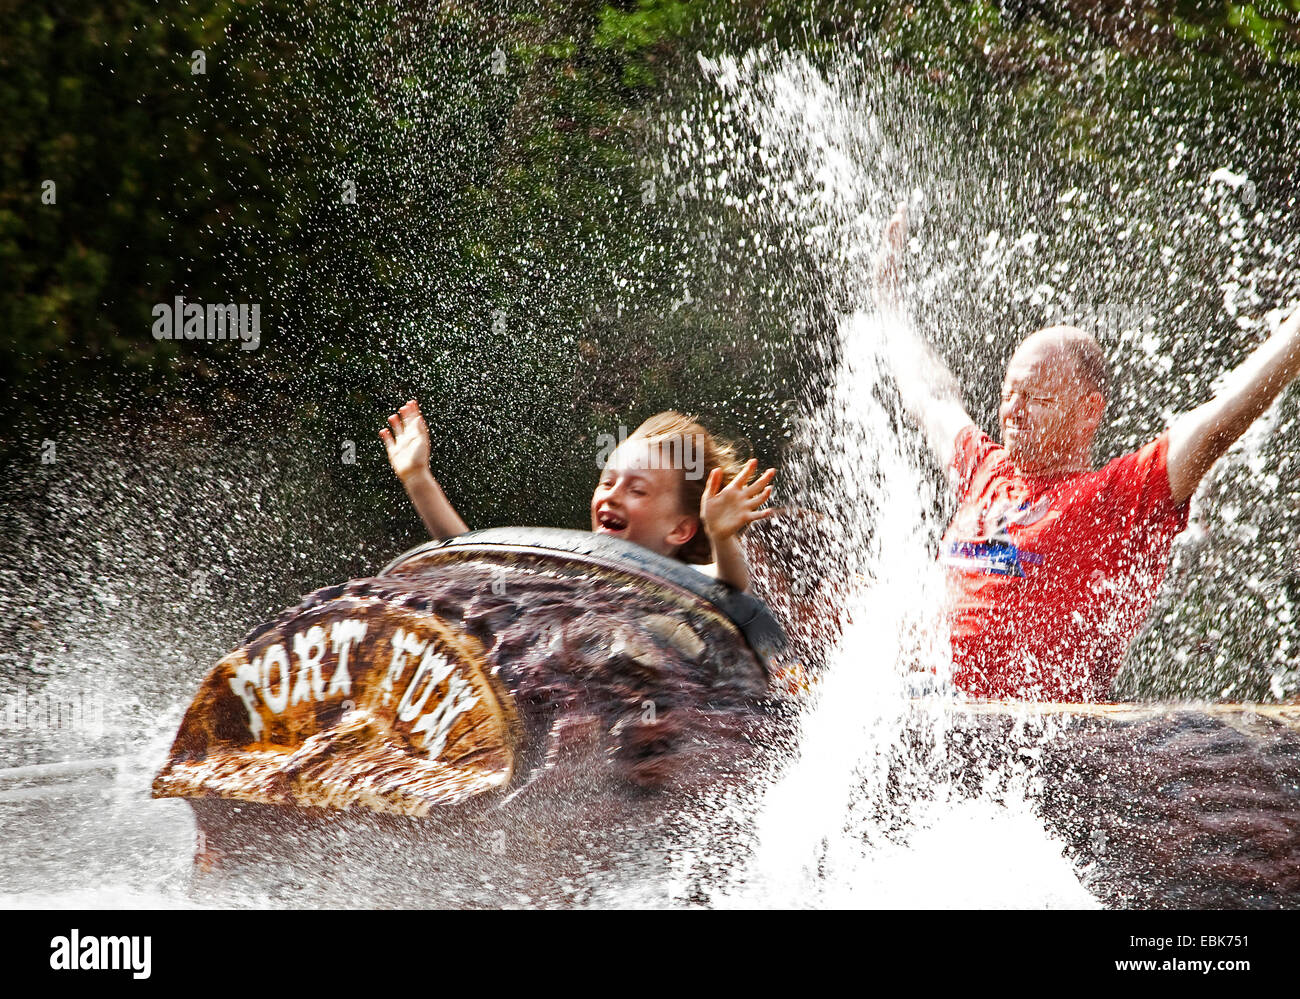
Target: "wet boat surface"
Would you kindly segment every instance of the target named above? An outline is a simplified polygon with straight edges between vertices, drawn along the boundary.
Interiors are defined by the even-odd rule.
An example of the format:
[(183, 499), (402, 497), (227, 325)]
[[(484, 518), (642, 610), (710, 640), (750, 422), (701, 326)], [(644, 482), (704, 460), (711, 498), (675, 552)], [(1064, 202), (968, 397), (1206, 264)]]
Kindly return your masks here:
[(645, 792), (685, 792), (743, 776), (761, 748), (760, 727), (780, 697), (771, 691), (768, 657), (781, 633), (759, 601), (626, 542), (578, 531), (486, 531), (419, 548), (393, 562), (381, 575), (321, 589), (255, 632), (208, 674), (182, 722), (168, 759), (153, 782), (154, 797), (184, 797), (194, 810), (200, 831), (200, 861), (209, 864), (238, 852), (262, 854), (258, 836), (330, 828), (339, 812), (391, 831), (407, 827), (373, 815), (422, 819), (457, 831), (493, 812), (493, 830), (502, 830), (501, 810), (522, 814), (544, 797), (550, 810), (576, 786), (587, 810), (638, 811)]
[[(551, 886), (620, 852), (627, 843), (707, 808), (710, 793), (751, 793), (794, 740), (799, 704), (778, 661), (780, 628), (759, 604), (678, 563), (664, 565), (636, 546), (579, 532), (500, 530), (420, 547), (397, 559), (379, 575), (320, 590), (253, 633), (206, 677), (153, 784), (154, 797), (185, 797), (196, 816), (201, 866), (281, 861), (327, 867), (339, 858), (424, 872), (434, 880), (460, 870), (467, 898), (508, 869), (539, 903)], [(1062, 704), (963, 701), (939, 698), (914, 701), (916, 730), (938, 725), (945, 737), (921, 762), (936, 782), (979, 795), (1012, 771), (1029, 780), (1034, 807), (1096, 897), (1109, 906), (1189, 908), (1290, 907), (1300, 904), (1300, 705)]]
[(1093, 894), (1108, 906), (1148, 908), (1293, 908), (1300, 905), (1300, 705), (1199, 703), (1108, 703), (1086, 704), (966, 702), (942, 706), (952, 722), (946, 759), (955, 776), (973, 790), (985, 786), (988, 768), (1015, 759), (1035, 782), (1034, 804), (1049, 830), (1061, 839)]

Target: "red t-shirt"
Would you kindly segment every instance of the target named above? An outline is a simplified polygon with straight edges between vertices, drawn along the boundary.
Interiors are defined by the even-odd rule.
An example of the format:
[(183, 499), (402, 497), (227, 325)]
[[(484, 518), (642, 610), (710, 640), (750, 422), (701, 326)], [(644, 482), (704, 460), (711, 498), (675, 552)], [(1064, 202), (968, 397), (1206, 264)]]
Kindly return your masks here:
[(959, 432), (951, 471), (957, 484), (958, 508), (941, 544), (939, 557), (948, 570), (955, 683), (973, 697), (1064, 701), (1103, 700), (1121, 664), (1128, 643), (1140, 628), (1164, 575), (1172, 540), (1187, 525), (1188, 503), (1173, 504), (1167, 473), (1167, 434), (1095, 471), (1049, 479), (1018, 475), (1006, 449), (972, 425)]

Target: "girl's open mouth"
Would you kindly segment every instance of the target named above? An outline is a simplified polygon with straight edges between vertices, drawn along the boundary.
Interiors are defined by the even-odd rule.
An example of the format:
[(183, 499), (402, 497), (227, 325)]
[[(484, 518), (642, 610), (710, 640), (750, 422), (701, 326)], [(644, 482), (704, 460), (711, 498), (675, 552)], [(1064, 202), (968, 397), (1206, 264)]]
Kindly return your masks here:
[(619, 532), (627, 528), (627, 524), (626, 520), (611, 512), (604, 511), (597, 514), (597, 522), (599, 527), (610, 532)]

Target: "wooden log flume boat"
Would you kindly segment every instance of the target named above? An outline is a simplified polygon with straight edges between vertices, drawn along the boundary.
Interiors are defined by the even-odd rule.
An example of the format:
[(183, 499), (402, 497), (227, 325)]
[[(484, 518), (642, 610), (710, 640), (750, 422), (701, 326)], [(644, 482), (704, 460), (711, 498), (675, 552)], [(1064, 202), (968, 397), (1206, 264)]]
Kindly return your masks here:
[[(494, 529), (422, 546), (396, 559), (378, 575), (319, 590), (253, 633), (203, 680), (153, 786), (154, 797), (185, 797), (199, 821), (201, 865), (242, 850), (257, 859), (291, 841), (296, 849), (347, 819), (367, 824), (366, 849), (409, 834), (412, 822), (428, 836), (433, 823), (491, 816), (490, 830), (567, 783), (583, 799), (556, 823), (553, 803), (524, 821), (532, 835), (551, 825), (553, 851), (571, 852), (572, 825), (612, 828), (633, 813), (610, 801), (642, 799), (627, 829), (666, 806), (663, 796), (646, 801), (644, 791), (689, 791), (753, 774), (757, 755), (787, 737), (792, 698), (772, 659), (782, 647), (783, 631), (764, 605), (679, 563), (619, 540), (583, 532), (542, 529)], [(955, 717), (942, 758), (927, 761), (933, 779), (984, 786), (990, 773), (1013, 758), (1039, 778), (1036, 805), (1047, 827), (1062, 840), (1098, 897), (1112, 905), (1215, 907), (1300, 905), (1300, 707), (1178, 704), (1019, 704), (945, 699), (941, 708)], [(473, 863), (491, 843), (480, 838)]]
[(952, 709), (961, 713), (947, 759), (979, 783), (989, 772), (970, 763), (1018, 755), (1038, 782), (1036, 809), (1082, 871), (1093, 894), (1110, 906), (1153, 908), (1294, 908), (1300, 905), (1300, 704), (1186, 703), (1116, 703), (1092, 704), (968, 702)]
[(394, 560), (377, 576), (319, 590), (251, 635), (208, 674), (182, 722), (167, 761), (153, 782), (154, 797), (186, 797), (199, 817), (201, 844), (223, 837), (233, 814), (268, 806), (280, 811), (358, 810), (419, 817), (464, 807), (479, 799), (499, 800), (551, 775), (576, 746), (604, 763), (611, 777), (636, 788), (677, 787), (708, 780), (753, 748), (752, 732), (759, 705), (769, 698), (768, 657), (784, 642), (783, 632), (763, 603), (684, 565), (627, 542), (585, 532), (545, 529), (491, 529), (421, 546)]

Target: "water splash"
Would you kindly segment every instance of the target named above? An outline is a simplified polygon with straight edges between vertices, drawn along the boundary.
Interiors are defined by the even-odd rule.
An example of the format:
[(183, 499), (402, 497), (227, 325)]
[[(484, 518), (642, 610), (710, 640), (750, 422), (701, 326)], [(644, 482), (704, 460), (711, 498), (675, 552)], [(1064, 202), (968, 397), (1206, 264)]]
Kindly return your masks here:
[[(1189, 397), (1209, 386), (1220, 367), (1199, 361), (1204, 329), (1246, 345), (1259, 330), (1250, 310), (1275, 296), (1298, 239), (1284, 207), (1245, 210), (1242, 149), (1211, 149), (1234, 169), (1180, 173), (1188, 145), (1147, 135), (1138, 167), (1160, 167), (1121, 192), (1108, 177), (1054, 171), (1031, 141), (997, 131), (966, 142), (920, 96), (859, 54), (832, 59), (829, 68), (769, 50), (700, 61), (708, 80), (695, 107), (669, 120), (657, 151), (664, 184), (678, 202), (727, 219), (708, 238), (737, 237), (742, 257), (772, 259), (794, 245), (820, 262), (796, 344), (835, 376), (818, 403), (807, 403), (783, 480), (802, 483), (785, 500), (822, 513), (838, 554), (822, 582), (843, 626), (803, 722), (800, 746), (759, 799), (725, 793), (703, 802), (667, 857), (670, 877), (661, 878), (657, 852), (634, 859), (631, 881), (596, 870), (593, 884), (560, 887), (573, 904), (1088, 905), (1092, 899), (1032, 810), (1033, 781), (1012, 765), (972, 795), (937, 768), (956, 732), (944, 711), (910, 707), (912, 667), (944, 669), (940, 593), (931, 547), (943, 522), (938, 481), (891, 401), (892, 329), (864, 307), (874, 235), (896, 200), (908, 199), (918, 222), (910, 300), (971, 389), (977, 417), (989, 413), (989, 390), (1009, 344), (1036, 322), (1069, 317), (1098, 324), (1113, 355), (1129, 361), (1105, 448), (1139, 445), (1166, 414), (1145, 386), (1178, 379)], [(109, 728), (129, 757), (106, 785), (113, 807), (88, 819), (78, 806), (4, 808), (8, 858), (0, 904), (188, 904), (190, 824), (182, 805), (147, 801), (142, 790), (198, 674), (251, 623), (340, 571), (335, 561), (324, 576), (287, 570), (311, 550), (346, 551), (358, 539), (320, 526), (343, 516), (331, 505), (301, 515), (309, 490), (288, 499), (275, 493), (283, 468), (215, 470), (185, 478), (186, 456), (168, 462), (146, 447), (104, 466), (102, 474), (52, 485), (35, 519), (7, 532), (6, 619), (26, 633), (10, 647), (10, 663), (59, 704), (83, 677), (95, 676), (120, 716)], [(1294, 405), (1284, 402), (1233, 461), (1222, 463), (1201, 501), (1207, 542), (1183, 547), (1183, 566), (1217, 543), (1215, 558), (1199, 566), (1208, 621), (1243, 585), (1262, 602), (1250, 619), (1284, 626), (1293, 619), (1285, 588), (1275, 585), (1295, 533), (1296, 457), (1277, 443), (1295, 424)], [(1167, 638), (1146, 665), (1172, 651), (1163, 691), (1238, 693), (1239, 665), (1227, 643), (1202, 663), (1196, 623), (1180, 610), (1185, 594), (1176, 563), (1170, 601), (1154, 616)], [(323, 882), (272, 894), (263, 886), (216, 900), (223, 904), (289, 904), (335, 897)], [(59, 735), (24, 735), (21, 750), (57, 760), (87, 746)], [(244, 561), (259, 556), (236, 578), (214, 577), (212, 598), (194, 592), (196, 567)], [(1289, 646), (1281, 642), (1269, 686), (1278, 697), (1298, 689)], [(222, 511), (209, 538), (192, 533), (202, 517), (166, 521), (158, 500), (179, 508)], [(42, 855), (34, 833), (52, 821), (71, 831)], [(396, 336), (423, 345), (423, 324), (413, 311)], [(89, 473), (100, 465), (93, 448), (71, 468)], [(819, 333), (815, 305), (825, 302), (834, 321)], [(130, 848), (99, 833), (126, 825)], [(1118, 258), (1124, 266), (1089, 273), (1092, 261)], [(474, 379), (461, 371), (453, 387), (472, 396)], [(1268, 502), (1239, 506), (1231, 496), (1262, 494)], [(72, 580), (44, 602), (51, 579)], [(422, 284), (435, 272), (422, 264), (411, 271)], [(1031, 748), (1039, 734), (1028, 729), (1015, 740)], [(107, 887), (86, 891), (87, 869)], [(650, 283), (657, 270), (626, 279)], [(447, 312), (473, 312), (459, 300)]]
[[(899, 157), (859, 78), (827, 79), (801, 57), (776, 57), (760, 50), (740, 59), (699, 60), (729, 101), (701, 124), (674, 126), (668, 145), (687, 146), (723, 172), (704, 185), (707, 190), (748, 189), (759, 197), (723, 194), (723, 206), (744, 212), (760, 230), (780, 231), (820, 252), (832, 288), (846, 306), (827, 354), (836, 359), (834, 380), (820, 409), (806, 414), (787, 481), (797, 482), (794, 501), (833, 520), (839, 554), (829, 607), (841, 636), (806, 710), (795, 756), (758, 804), (753, 854), (726, 895), (731, 902), (771, 905), (1095, 905), (1061, 849), (1034, 815), (1025, 781), (1013, 772), (971, 799), (941, 773), (950, 715), (913, 707), (911, 695), (922, 689), (944, 691), (951, 668), (944, 619), (944, 581), (932, 551), (942, 527), (939, 482), (902, 415), (891, 383), (908, 353), (899, 349), (901, 319), (866, 307), (876, 235), (896, 187), (889, 174)], [(752, 177), (732, 181), (742, 132), (748, 132)], [(937, 269), (928, 280), (940, 288), (947, 276)]]

